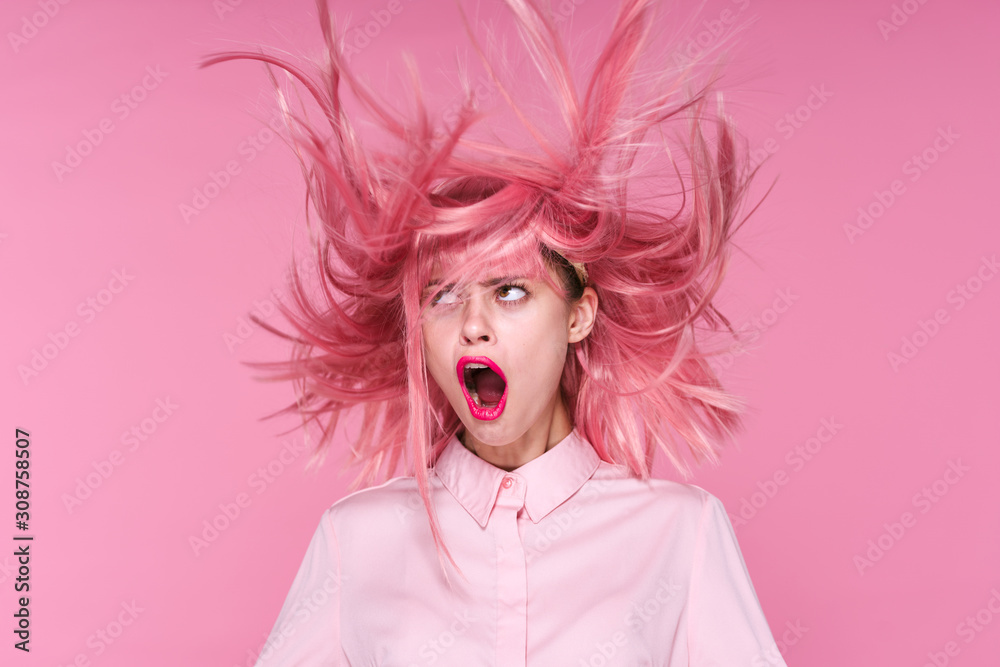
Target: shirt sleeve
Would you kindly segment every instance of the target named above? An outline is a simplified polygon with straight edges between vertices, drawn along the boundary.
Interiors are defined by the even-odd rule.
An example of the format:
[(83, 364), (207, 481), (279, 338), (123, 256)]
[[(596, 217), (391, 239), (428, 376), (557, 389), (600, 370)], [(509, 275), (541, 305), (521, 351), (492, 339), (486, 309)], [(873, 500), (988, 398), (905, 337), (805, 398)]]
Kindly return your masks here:
[(709, 494), (703, 507), (695, 549), (690, 590), (689, 653), (692, 667), (786, 667), (769, 628), (752, 585), (731, 524), (720, 501)]
[(344, 656), (340, 640), (340, 595), (342, 579), (338, 547), (331, 510), (327, 510), (322, 517), (275, 624), (258, 658), (256, 667), (308, 667), (324, 666), (347, 667), (349, 663)]

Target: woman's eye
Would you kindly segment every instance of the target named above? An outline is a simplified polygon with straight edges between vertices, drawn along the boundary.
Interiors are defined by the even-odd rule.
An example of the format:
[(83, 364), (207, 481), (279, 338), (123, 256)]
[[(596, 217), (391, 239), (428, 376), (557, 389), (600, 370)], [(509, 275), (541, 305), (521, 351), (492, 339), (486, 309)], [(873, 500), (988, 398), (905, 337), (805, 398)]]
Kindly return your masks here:
[(526, 291), (522, 288), (514, 285), (504, 285), (497, 290), (497, 295), (502, 301), (511, 302), (517, 301), (523, 298), (527, 295)]
[(457, 303), (458, 299), (457, 295), (453, 292), (449, 290), (441, 290), (431, 299), (431, 305), (447, 305)]

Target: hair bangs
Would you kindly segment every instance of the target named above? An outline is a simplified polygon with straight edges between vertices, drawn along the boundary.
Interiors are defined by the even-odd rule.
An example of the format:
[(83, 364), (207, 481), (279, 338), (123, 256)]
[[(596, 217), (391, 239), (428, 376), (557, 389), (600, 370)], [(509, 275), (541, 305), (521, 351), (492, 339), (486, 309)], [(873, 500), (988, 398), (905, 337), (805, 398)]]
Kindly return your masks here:
[(536, 230), (527, 226), (511, 235), (499, 238), (494, 235), (464, 237), (442, 247), (437, 244), (421, 253), (419, 272), (419, 284), (423, 285), (421, 303), (425, 308), (430, 299), (443, 287), (465, 289), (472, 285), (493, 285), (517, 279), (546, 280), (554, 290), (565, 298), (565, 287), (561, 281), (554, 280), (551, 271), (554, 267), (550, 259), (553, 253), (540, 243)]

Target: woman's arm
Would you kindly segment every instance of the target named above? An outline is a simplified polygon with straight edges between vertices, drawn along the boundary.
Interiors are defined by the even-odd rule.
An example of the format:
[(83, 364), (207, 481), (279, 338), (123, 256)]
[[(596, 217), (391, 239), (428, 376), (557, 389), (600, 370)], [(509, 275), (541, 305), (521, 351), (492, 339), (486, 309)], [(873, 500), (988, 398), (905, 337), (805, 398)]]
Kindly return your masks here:
[(786, 667), (772, 635), (753, 588), (732, 527), (720, 500), (706, 493), (695, 550), (690, 590), (689, 653), (692, 667), (727, 667), (735, 665), (750, 667)]
[(342, 578), (337, 540), (331, 511), (327, 510), (323, 515), (271, 633), (256, 663), (256, 667), (347, 666), (348, 662), (343, 654), (340, 639), (340, 597)]

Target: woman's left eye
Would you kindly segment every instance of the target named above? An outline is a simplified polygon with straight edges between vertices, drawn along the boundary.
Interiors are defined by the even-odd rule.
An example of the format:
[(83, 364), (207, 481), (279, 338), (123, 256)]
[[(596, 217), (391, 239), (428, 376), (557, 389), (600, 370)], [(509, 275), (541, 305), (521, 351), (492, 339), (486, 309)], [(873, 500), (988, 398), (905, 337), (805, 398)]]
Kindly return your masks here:
[(525, 289), (516, 285), (504, 285), (497, 290), (497, 296), (501, 301), (512, 302), (517, 301), (525, 297), (527, 293)]

